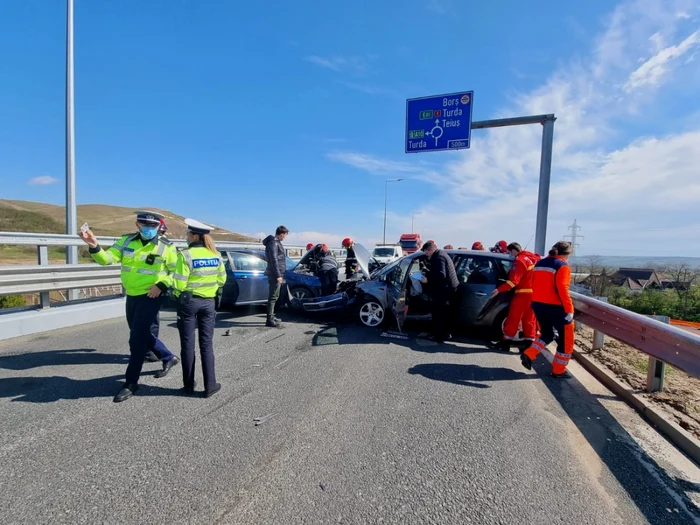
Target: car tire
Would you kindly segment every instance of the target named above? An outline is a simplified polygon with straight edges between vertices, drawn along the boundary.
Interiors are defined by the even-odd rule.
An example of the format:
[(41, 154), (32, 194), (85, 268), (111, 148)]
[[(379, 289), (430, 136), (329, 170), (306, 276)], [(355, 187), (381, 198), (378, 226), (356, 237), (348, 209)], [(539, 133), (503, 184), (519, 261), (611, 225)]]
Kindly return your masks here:
[(386, 321), (387, 314), (386, 310), (376, 298), (372, 297), (367, 297), (362, 300), (357, 310), (358, 320), (363, 325), (372, 328), (377, 328), (382, 326)]
[(314, 297), (313, 292), (308, 288), (304, 286), (297, 286), (290, 289), (290, 294), (291, 292), (292, 297), (299, 299), (309, 299)]
[[(508, 310), (506, 309), (497, 316), (492, 329), (492, 337), (496, 340), (500, 341), (503, 337), (503, 330), (508, 313)], [(516, 335), (511, 341), (518, 343), (524, 340), (522, 333), (522, 324), (521, 322), (520, 329)]]

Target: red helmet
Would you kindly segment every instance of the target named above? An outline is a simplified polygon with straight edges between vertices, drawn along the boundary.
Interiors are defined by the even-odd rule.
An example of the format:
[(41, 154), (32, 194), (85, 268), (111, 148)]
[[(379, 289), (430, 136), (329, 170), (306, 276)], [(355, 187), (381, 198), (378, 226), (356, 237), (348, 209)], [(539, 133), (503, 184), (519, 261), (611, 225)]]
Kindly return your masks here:
[(342, 244), (342, 245), (344, 248), (348, 248), (353, 244), (354, 244), (352, 239), (348, 237), (348, 238), (343, 239)]
[(497, 242), (494, 246), (492, 251), (496, 253), (503, 253), (503, 254), (507, 253), (507, 247), (508, 245), (506, 241), (502, 240)]
[(306, 250), (308, 251), (312, 249), (314, 246), (314, 244), (312, 243), (308, 243), (306, 246)]
[(473, 250), (477, 250), (481, 251), (485, 250), (483, 244), (479, 241), (475, 241), (477, 242), (474, 242), (471, 249)]
[(326, 244), (322, 244), (321, 246), (322, 250), (320, 250), (324, 253), (330, 252), (329, 251), (329, 249), (327, 245)]
[(162, 234), (165, 234), (168, 230), (168, 229), (164, 220), (165, 219), (160, 219), (160, 222), (158, 228), (158, 232)]
[(448, 244), (444, 246), (445, 251), (446, 250), (450, 250), (454, 249), (453, 245), (449, 244)]

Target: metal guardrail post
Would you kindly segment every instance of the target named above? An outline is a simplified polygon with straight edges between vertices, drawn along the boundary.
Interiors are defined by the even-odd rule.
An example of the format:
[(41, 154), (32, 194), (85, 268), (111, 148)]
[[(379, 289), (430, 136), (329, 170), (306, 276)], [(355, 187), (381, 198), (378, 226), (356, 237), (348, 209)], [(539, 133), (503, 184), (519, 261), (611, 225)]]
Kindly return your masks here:
[[(49, 265), (48, 247), (46, 246), (38, 246), (37, 249), (38, 265)], [(50, 307), (50, 291), (44, 291), (40, 293), (40, 305), (42, 309)]]
[[(651, 392), (664, 392), (664, 384), (666, 368), (666, 363), (651, 356), (648, 358), (648, 367), (646, 387), (646, 391)], [(647, 316), (669, 325), (670, 323), (670, 317), (666, 316)]]
[[(592, 350), (598, 350), (604, 348), (604, 333), (598, 330), (594, 330), (593, 339)], [(608, 301), (608, 297), (595, 297), (596, 300), (607, 303)]]

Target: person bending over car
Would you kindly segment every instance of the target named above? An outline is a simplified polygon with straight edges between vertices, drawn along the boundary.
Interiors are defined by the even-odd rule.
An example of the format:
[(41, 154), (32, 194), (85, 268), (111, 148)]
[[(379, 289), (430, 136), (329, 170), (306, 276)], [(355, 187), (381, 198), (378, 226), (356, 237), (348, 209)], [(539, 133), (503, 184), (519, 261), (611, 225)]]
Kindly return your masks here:
[(321, 282), (321, 292), (322, 296), (331, 295), (335, 293), (338, 285), (338, 263), (326, 244), (321, 245), (317, 256), (318, 266), (318, 276)]
[(433, 335), (429, 338), (440, 343), (453, 338), (447, 329), (448, 313), (447, 304), (455, 297), (459, 282), (452, 259), (443, 251), (438, 249), (434, 242), (429, 241), (423, 245), (422, 250), (430, 259), (430, 269), (426, 277), (422, 278), (421, 283), (428, 285), (426, 291), (431, 300), (431, 308), (433, 328)]

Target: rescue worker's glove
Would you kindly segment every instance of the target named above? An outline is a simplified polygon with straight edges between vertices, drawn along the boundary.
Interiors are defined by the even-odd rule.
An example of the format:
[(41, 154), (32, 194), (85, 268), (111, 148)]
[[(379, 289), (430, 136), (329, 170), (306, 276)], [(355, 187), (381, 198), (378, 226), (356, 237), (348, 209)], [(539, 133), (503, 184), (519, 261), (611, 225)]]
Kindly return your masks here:
[(565, 316), (565, 324), (569, 324), (573, 321), (574, 315), (574, 313), (567, 313)]

